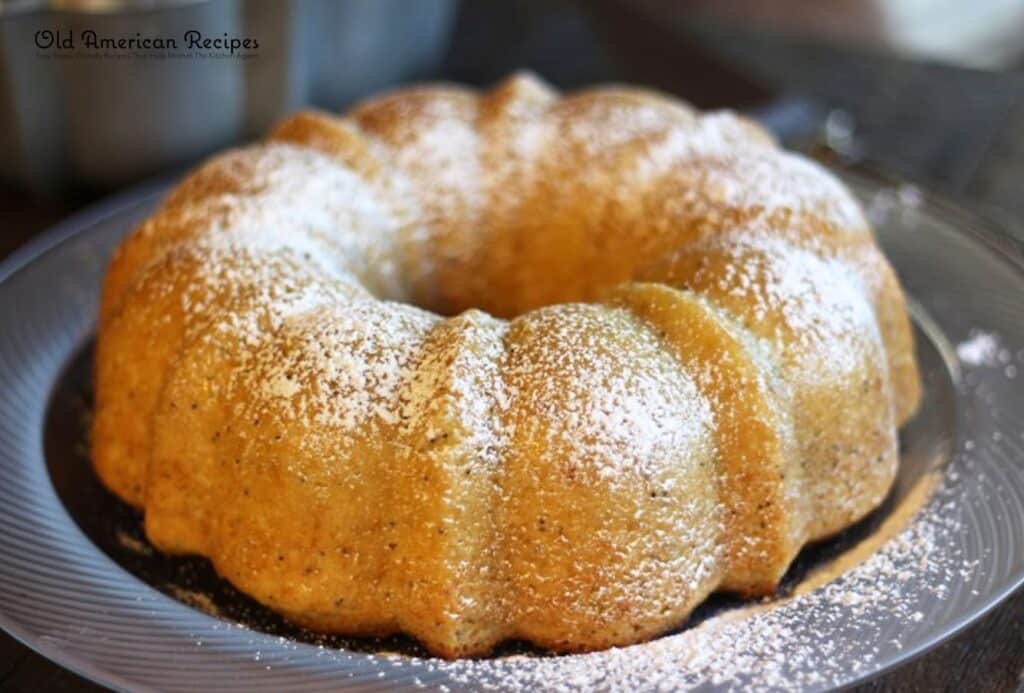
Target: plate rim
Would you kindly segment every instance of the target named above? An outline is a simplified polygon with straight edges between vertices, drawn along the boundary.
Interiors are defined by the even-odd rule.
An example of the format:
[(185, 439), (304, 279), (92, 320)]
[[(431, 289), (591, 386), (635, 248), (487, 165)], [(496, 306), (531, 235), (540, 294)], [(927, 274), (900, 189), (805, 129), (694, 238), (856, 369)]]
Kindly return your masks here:
[[(179, 176), (166, 175), (147, 180), (90, 204), (45, 230), (17, 248), (0, 262), (0, 292), (12, 276), (36, 261), (45, 254), (126, 208), (136, 205), (146, 199), (165, 195)], [(86, 679), (119, 691), (154, 690), (147, 686), (129, 681), (118, 674), (104, 669), (72, 652), (67, 652), (35, 637), (24, 627), (4, 611), (0, 611), (0, 629), (30, 650)]]

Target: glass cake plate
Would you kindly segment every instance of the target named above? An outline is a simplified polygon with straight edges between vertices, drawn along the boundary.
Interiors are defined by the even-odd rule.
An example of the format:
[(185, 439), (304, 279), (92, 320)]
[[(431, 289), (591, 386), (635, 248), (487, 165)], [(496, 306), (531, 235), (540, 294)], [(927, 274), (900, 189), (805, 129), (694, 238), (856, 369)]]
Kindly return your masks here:
[(153, 209), (170, 184), (163, 182), (129, 192), (69, 219), (0, 265), (0, 626), (51, 660), (115, 689), (309, 690), (350, 686), (361, 689), (415, 685), (452, 690), (494, 688), (800, 687), (814, 689), (844, 686), (870, 678), (936, 645), (988, 611), (1024, 581), (1024, 258), (995, 223), (914, 188), (849, 177), (877, 228), (879, 239), (910, 295), (926, 392), (922, 410), (901, 434), (902, 466), (896, 485), (883, 507), (839, 537), (804, 550), (788, 575), (779, 597), (755, 603), (718, 595), (701, 607), (685, 627), (649, 643), (585, 655), (553, 656), (513, 643), (486, 659), (451, 662), (430, 658), (409, 639), (361, 640), (321, 637), (295, 629), (219, 580), (205, 560), (164, 557), (147, 545), (137, 515), (102, 489), (90, 471), (84, 439), (90, 410), (91, 351), (98, 292), (106, 261), (121, 237)]

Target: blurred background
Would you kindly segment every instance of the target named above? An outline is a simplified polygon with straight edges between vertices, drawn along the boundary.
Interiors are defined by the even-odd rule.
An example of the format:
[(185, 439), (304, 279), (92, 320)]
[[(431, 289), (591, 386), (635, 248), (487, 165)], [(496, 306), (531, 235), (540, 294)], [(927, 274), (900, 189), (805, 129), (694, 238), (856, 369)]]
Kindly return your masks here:
[[(337, 111), (376, 91), (413, 80), (449, 80), (485, 86), (520, 68), (530, 68), (561, 89), (609, 81), (635, 82), (665, 90), (705, 108), (735, 108), (757, 116), (787, 144), (837, 165), (865, 167), (966, 201), (1024, 235), (1024, 0), (539, 0), (295, 0), (0, 0), (0, 260), (33, 236), (89, 202), (154, 177), (174, 175), (214, 150), (257, 137), (284, 113), (308, 105)], [(906, 690), (1006, 690), (1021, 686), (1024, 670), (1024, 598), (1019, 596), (948, 645), (870, 687)], [(90, 686), (0, 635), (0, 689), (37, 690)], [(185, 32), (197, 32), (202, 39), (250, 39), (250, 48), (205, 44), (195, 49), (183, 44)], [(172, 38), (178, 47), (116, 45), (118, 39)]]
[[(705, 108), (731, 107), (753, 113), (792, 146), (861, 162), (1017, 212), (1024, 211), (1015, 176), (1004, 174), (1005, 162), (1024, 150), (1024, 0), (774, 0), (568, 0), (487, 2), (423, 0), (0, 0), (0, 205), (7, 227), (45, 226), (89, 200), (153, 176), (177, 170), (224, 146), (257, 137), (284, 113), (308, 105), (337, 111), (380, 89), (414, 80), (451, 80), (484, 86), (519, 68), (530, 68), (562, 89), (612, 80), (640, 83), (666, 90)], [(181, 38), (189, 30), (210, 37), (249, 38), (259, 47), (235, 51), (190, 51)], [(84, 39), (89, 31), (99, 39), (175, 37), (178, 49), (90, 47)], [(25, 235), (6, 231), (0, 239), (0, 249), (8, 249)]]

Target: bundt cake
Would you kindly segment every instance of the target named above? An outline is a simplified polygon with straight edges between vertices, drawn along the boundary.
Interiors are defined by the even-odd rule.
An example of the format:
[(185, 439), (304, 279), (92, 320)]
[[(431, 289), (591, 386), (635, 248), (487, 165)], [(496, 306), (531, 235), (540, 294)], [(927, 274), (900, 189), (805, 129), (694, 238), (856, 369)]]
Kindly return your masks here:
[(769, 595), (803, 545), (848, 527), (884, 500), (897, 468), (897, 427), (916, 410), (919, 384), (903, 294), (856, 201), (832, 175), (804, 158), (782, 151), (762, 128), (729, 112), (703, 114), (658, 93), (632, 88), (598, 88), (561, 96), (534, 76), (519, 75), (482, 94), (454, 86), (411, 87), (365, 102), (343, 117), (306, 111), (285, 120), (264, 142), (217, 156), (189, 175), (116, 251), (103, 286), (97, 353), (93, 461), (108, 489), (144, 512), (147, 536), (161, 551), (204, 555), (236, 587), (303, 627), (342, 634), (411, 633), (432, 652), (448, 657), (484, 654), (505, 639), (523, 639), (555, 651), (579, 651), (637, 642), (678, 626), (711, 591)]

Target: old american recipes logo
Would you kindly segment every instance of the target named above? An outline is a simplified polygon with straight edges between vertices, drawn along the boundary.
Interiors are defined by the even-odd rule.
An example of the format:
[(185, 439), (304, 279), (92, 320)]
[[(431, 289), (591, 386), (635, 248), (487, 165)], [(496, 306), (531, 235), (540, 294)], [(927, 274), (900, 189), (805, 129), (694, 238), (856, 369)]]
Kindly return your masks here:
[(258, 54), (259, 41), (256, 37), (238, 36), (223, 32), (215, 34), (193, 29), (185, 31), (179, 36), (145, 35), (139, 32), (129, 35), (106, 35), (91, 29), (80, 31), (44, 28), (35, 31), (34, 40), (40, 57), (163, 58), (250, 58)]

